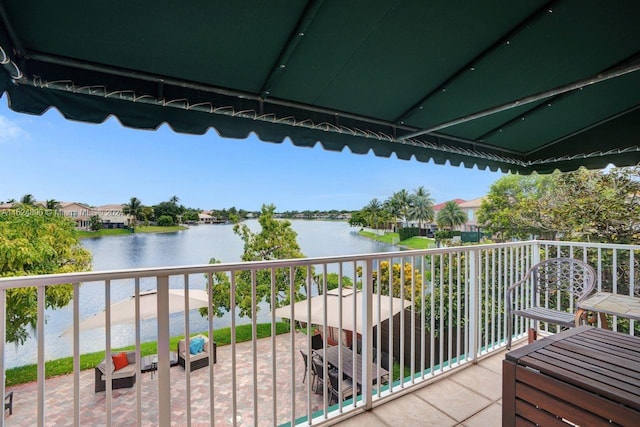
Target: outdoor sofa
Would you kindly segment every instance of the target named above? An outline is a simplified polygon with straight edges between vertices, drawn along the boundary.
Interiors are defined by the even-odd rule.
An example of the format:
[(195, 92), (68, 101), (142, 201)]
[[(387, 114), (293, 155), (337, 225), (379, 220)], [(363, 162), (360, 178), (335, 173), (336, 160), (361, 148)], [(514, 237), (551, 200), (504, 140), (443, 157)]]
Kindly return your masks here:
[[(136, 381), (136, 374), (137, 368), (135, 355), (135, 351), (125, 352), (128, 364), (116, 370), (116, 366), (112, 358), (109, 364), (106, 363), (106, 359), (96, 366), (95, 371), (95, 393), (107, 390), (106, 389), (106, 369), (107, 365), (111, 371), (112, 385), (112, 389), (127, 388), (133, 387)], [(116, 356), (120, 353), (112, 355)]]
[[(191, 371), (205, 367), (209, 365), (209, 361), (210, 351), (212, 351), (212, 355), (213, 363), (216, 363), (216, 345), (215, 340), (210, 346), (208, 338), (202, 335), (198, 335), (190, 338), (190, 345), (195, 340), (200, 338), (204, 340), (204, 343), (201, 350), (194, 353), (192, 350), (189, 355), (190, 361)], [(186, 352), (190, 350), (188, 346), (187, 348), (186, 339), (178, 340), (178, 362), (184, 369), (186, 365)]]

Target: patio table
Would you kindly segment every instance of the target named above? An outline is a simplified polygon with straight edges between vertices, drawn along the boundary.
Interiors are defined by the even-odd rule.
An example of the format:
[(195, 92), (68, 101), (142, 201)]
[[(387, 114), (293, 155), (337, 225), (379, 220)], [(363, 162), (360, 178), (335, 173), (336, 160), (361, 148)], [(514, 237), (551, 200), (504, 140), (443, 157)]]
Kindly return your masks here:
[[(339, 361), (340, 347), (341, 349), (343, 374), (353, 380), (353, 376), (354, 352), (349, 348), (345, 346), (332, 346), (326, 348), (326, 353), (327, 363), (336, 368), (339, 368)], [(375, 363), (371, 362), (370, 365), (371, 372), (373, 372), (373, 382), (376, 383), (378, 375), (382, 378), (388, 378), (389, 372), (385, 369)], [(361, 388), (362, 382), (362, 359), (361, 354), (355, 353), (357, 366), (355, 382), (359, 388)], [(323, 354), (322, 350), (316, 352), (320, 355)]]
[(598, 292), (578, 303), (578, 309), (577, 316), (586, 311), (591, 311), (599, 313), (601, 324), (603, 328), (608, 328), (608, 322), (605, 314), (614, 315), (640, 321), (640, 298), (632, 296), (608, 293), (609, 292)]
[[(147, 372), (151, 371), (153, 376), (153, 371), (157, 371), (157, 353), (152, 355), (144, 356), (141, 359), (141, 372)], [(177, 353), (172, 351), (170, 354), (170, 366), (174, 366), (178, 364), (178, 358)]]
[(607, 425), (636, 426), (640, 417), (640, 338), (590, 326), (581, 326), (545, 338), (506, 354), (503, 364), (503, 426), (528, 425), (566, 425), (579, 425), (584, 426)]

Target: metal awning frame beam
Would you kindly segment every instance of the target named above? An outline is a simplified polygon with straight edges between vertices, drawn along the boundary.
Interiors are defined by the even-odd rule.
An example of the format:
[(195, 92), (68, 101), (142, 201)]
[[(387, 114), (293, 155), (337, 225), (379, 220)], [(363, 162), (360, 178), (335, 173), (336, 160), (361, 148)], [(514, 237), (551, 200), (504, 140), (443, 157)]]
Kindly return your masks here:
[(640, 62), (637, 61), (632, 64), (616, 68), (612, 70), (598, 74), (594, 76), (532, 95), (514, 100), (510, 102), (462, 117), (425, 129), (405, 135), (399, 137), (400, 140), (404, 140), (435, 132), (449, 127), (461, 124), (505, 111), (535, 102), (543, 100), (559, 95), (576, 90), (611, 79), (623, 76), (640, 70)]

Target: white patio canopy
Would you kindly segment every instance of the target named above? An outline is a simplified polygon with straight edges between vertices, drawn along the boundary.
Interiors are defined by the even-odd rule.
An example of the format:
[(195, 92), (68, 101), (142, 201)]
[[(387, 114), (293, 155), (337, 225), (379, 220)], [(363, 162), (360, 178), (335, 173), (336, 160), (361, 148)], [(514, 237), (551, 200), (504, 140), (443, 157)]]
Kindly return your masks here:
[[(362, 292), (358, 290), (355, 295), (355, 319), (356, 323), (354, 329), (354, 303), (353, 288), (343, 288), (341, 297), (338, 289), (328, 291), (326, 295), (326, 326), (338, 328), (342, 318), (342, 329), (362, 333), (363, 329), (362, 318)], [(297, 321), (318, 325), (325, 325), (325, 295), (319, 295), (293, 304), (293, 315)], [(383, 322), (412, 304), (408, 301), (384, 295), (380, 295), (380, 302), (378, 306), (378, 296), (374, 293), (372, 308), (372, 325), (377, 325), (378, 321)], [(292, 306), (288, 305), (275, 310), (275, 315), (281, 318), (291, 319)], [(340, 300), (342, 300), (342, 304), (340, 308)]]
[[(128, 298), (117, 302), (111, 305), (110, 316), (110, 324), (134, 323), (136, 320), (136, 299), (134, 295)], [(146, 320), (158, 317), (157, 302), (157, 291), (140, 292), (140, 320)], [(169, 289), (169, 313), (185, 312), (185, 291), (182, 289)], [(106, 313), (104, 310), (82, 320), (79, 326), (81, 331), (98, 328), (105, 328), (106, 324)], [(203, 307), (207, 307), (208, 301), (207, 290), (202, 290), (190, 289), (188, 297), (189, 299), (189, 310), (191, 310)], [(71, 333), (74, 329), (70, 328), (64, 331), (63, 335)]]

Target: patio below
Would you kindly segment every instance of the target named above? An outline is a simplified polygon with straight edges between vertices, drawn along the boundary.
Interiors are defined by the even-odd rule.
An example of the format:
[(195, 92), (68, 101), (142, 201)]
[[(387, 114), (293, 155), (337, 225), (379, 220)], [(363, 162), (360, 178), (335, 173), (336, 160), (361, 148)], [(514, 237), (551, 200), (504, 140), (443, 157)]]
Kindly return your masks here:
[[(455, 426), (476, 426), (499, 425), (501, 418), (501, 366), (505, 351), (501, 351), (468, 368), (457, 370), (435, 382), (345, 421), (341, 421), (338, 425), (377, 425), (381, 426), (414, 425), (417, 421), (422, 425)], [(238, 425), (253, 425), (253, 385), (250, 378), (252, 370), (251, 342), (236, 344), (237, 365)], [(47, 399), (47, 425), (67, 425), (73, 422), (69, 417), (73, 407), (73, 377), (69, 375), (46, 380), (46, 394), (56, 399)], [(14, 393), (13, 414), (5, 417), (6, 426), (29, 426), (37, 424), (37, 384), (33, 382), (10, 388)], [(87, 369), (81, 373), (81, 423), (86, 425), (103, 424), (105, 419), (105, 393), (94, 394), (92, 371)], [(284, 380), (278, 384), (277, 424), (288, 423), (288, 405), (291, 388), (288, 380), (290, 367), (290, 334), (277, 336), (279, 378)], [(209, 377), (208, 368), (191, 372), (191, 392), (192, 424), (209, 423)], [(112, 422), (116, 425), (133, 425), (136, 419), (135, 398), (135, 388), (113, 390)], [(172, 423), (179, 425), (186, 423), (186, 382), (184, 372), (180, 366), (171, 367), (172, 411)], [(142, 425), (157, 425), (157, 379), (149, 372), (142, 374)], [(216, 425), (232, 425), (231, 388), (218, 386), (214, 388)], [(307, 385), (302, 383), (303, 365), (300, 358), (295, 384), (296, 402), (304, 404), (307, 394)], [(260, 399), (258, 425), (273, 425), (270, 399)], [(217, 363), (213, 366), (217, 385), (231, 378), (231, 363)], [(258, 377), (271, 375), (270, 355), (258, 358)], [(270, 338), (257, 340), (259, 354), (268, 355), (270, 351)], [(231, 359), (231, 345), (218, 348), (219, 362)], [(316, 411), (322, 407), (323, 394), (311, 394), (312, 404)], [(297, 348), (306, 348), (306, 336), (298, 331), (295, 338)], [(258, 394), (271, 393), (258, 385)], [(305, 410), (302, 406), (295, 411), (302, 416)]]

